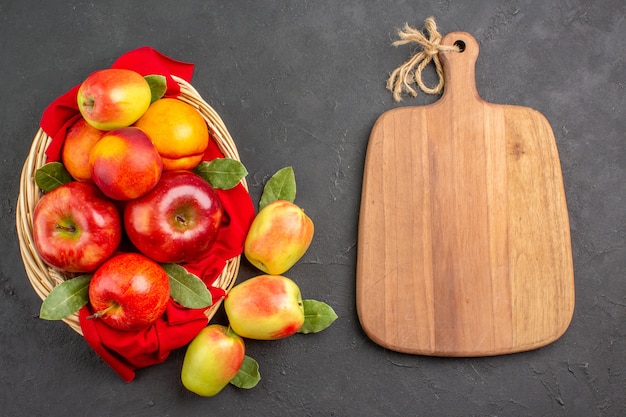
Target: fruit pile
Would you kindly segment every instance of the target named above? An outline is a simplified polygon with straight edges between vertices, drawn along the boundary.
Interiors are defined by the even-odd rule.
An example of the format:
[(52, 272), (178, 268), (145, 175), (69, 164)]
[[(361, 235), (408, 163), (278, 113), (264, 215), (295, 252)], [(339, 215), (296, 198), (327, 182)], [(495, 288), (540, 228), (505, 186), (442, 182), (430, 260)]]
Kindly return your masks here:
[[(43, 193), (33, 212), (33, 239), (36, 250), (45, 263), (64, 273), (67, 279), (53, 289), (42, 303), (40, 318), (52, 320), (62, 319), (89, 305), (91, 313), (88, 317), (120, 331), (134, 331), (149, 328), (162, 316), (171, 300), (184, 308), (204, 310), (213, 304), (212, 294), (204, 281), (180, 265), (200, 260), (209, 253), (227, 217), (217, 190), (227, 190), (239, 184), (248, 172), (240, 162), (229, 157), (203, 161), (211, 136), (206, 121), (194, 106), (176, 98), (165, 97), (166, 78), (158, 75), (143, 76), (133, 70), (112, 68), (94, 72), (81, 84), (75, 97), (80, 116), (67, 131), (59, 162), (49, 162), (36, 171), (35, 181)], [(181, 375), (183, 386), (202, 396), (214, 396), (230, 383), (243, 388), (254, 387), (260, 378), (256, 361), (245, 354), (244, 339), (274, 340), (300, 333), (318, 332), (329, 326), (338, 317), (329, 305), (315, 300), (303, 300), (297, 284), (283, 275), (305, 254), (313, 237), (313, 222), (295, 203), (295, 177), (290, 166), (279, 171), (267, 182), (255, 217), (245, 238), (244, 253), (249, 262), (264, 273), (234, 286), (223, 303), (230, 326), (208, 325), (197, 333), (187, 348)]]
[(259, 340), (279, 340), (299, 333), (303, 334), (314, 333), (324, 330), (338, 318), (332, 307), (323, 302), (310, 299), (303, 299), (300, 289), (294, 281), (282, 275), (298, 262), (308, 249), (314, 234), (314, 223), (293, 201), (295, 197), (295, 178), (291, 166), (280, 170), (266, 183), (259, 206), (260, 210), (252, 222), (245, 241), (244, 253), (248, 261), (265, 273), (239, 283), (232, 288), (224, 302), (224, 307), (229, 323), (228, 327), (217, 324), (210, 325), (201, 331), (190, 343), (184, 359), (181, 376), (183, 386), (200, 396), (215, 396), (229, 383), (241, 388), (253, 388), (260, 379), (257, 362), (245, 354), (244, 338)]
[[(162, 266), (166, 264), (180, 264), (200, 260), (211, 248), (222, 225), (224, 209), (212, 181), (218, 183), (220, 188), (234, 187), (247, 174), (239, 161), (225, 159), (202, 162), (210, 137), (208, 125), (196, 108), (178, 99), (164, 97), (166, 82), (163, 76), (143, 76), (129, 69), (110, 68), (94, 72), (82, 82), (76, 94), (76, 103), (81, 115), (68, 129), (61, 153), (61, 162), (52, 162), (41, 167), (35, 174), (35, 180), (44, 193), (33, 211), (33, 241), (40, 256), (48, 265), (68, 274), (89, 274), (89, 279), (67, 281), (56, 287), (44, 301), (40, 317), (58, 319), (74, 313), (89, 302), (94, 312), (89, 318), (101, 320), (111, 327), (122, 330), (138, 330), (152, 325), (164, 312), (170, 297), (184, 307), (199, 308), (210, 306), (212, 301), (207, 289), (193, 275), (185, 274), (186, 286), (192, 286), (203, 303), (189, 302), (178, 286), (170, 287), (170, 278)], [(231, 174), (230, 182), (216, 180), (207, 173), (214, 171), (210, 166), (221, 163), (219, 172)], [(77, 282), (89, 283), (86, 296), (77, 296)]]

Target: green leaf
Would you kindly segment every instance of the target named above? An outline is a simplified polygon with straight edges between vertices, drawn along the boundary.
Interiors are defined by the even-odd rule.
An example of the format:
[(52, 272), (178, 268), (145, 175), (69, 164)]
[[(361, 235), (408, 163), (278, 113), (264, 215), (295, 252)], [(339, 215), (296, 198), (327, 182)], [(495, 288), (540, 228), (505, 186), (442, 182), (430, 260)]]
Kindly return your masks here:
[(59, 186), (72, 181), (73, 179), (61, 162), (50, 162), (37, 169), (35, 173), (35, 181), (38, 187), (45, 192), (51, 191)]
[(162, 75), (156, 74), (151, 75), (147, 75), (143, 77), (148, 83), (150, 87), (151, 93), (151, 103), (163, 97), (167, 89), (167, 84), (166, 77)]
[(239, 388), (248, 389), (255, 387), (257, 385), (261, 378), (259, 371), (259, 365), (257, 361), (250, 357), (246, 355), (242, 364), (237, 374), (233, 378), (230, 382), (233, 385)]
[(177, 264), (170, 263), (161, 265), (168, 275), (170, 286), (170, 294), (172, 299), (184, 307), (191, 308), (204, 308), (212, 305), (212, 298), (210, 292), (202, 280), (195, 275), (190, 273), (183, 267)]
[(194, 168), (194, 172), (196, 173), (206, 180), (213, 188), (226, 190), (235, 187), (248, 173), (244, 165), (239, 161), (229, 158), (217, 158), (210, 161), (203, 161)]
[(334, 310), (326, 303), (315, 300), (303, 300), (304, 312), (305, 318), (303, 326), (299, 329), (298, 333), (306, 334), (319, 332), (330, 326), (338, 317)]
[(39, 317), (48, 320), (60, 320), (73, 314), (88, 303), (88, 289), (91, 278), (91, 275), (85, 274), (65, 281), (55, 286), (45, 299), (42, 304), (40, 311)]
[(292, 167), (288, 166), (277, 171), (265, 184), (259, 205), (259, 211), (272, 202), (278, 200), (286, 200), (293, 203), (295, 201), (296, 191), (296, 184), (294, 171)]

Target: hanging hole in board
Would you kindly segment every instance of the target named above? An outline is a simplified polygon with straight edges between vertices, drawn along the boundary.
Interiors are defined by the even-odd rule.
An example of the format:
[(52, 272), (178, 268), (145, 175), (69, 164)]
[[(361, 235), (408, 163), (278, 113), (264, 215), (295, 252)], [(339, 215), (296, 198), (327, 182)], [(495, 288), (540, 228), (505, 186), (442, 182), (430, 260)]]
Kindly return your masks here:
[(464, 52), (466, 46), (465, 42), (461, 40), (458, 40), (454, 42), (454, 45), (459, 48), (459, 52)]

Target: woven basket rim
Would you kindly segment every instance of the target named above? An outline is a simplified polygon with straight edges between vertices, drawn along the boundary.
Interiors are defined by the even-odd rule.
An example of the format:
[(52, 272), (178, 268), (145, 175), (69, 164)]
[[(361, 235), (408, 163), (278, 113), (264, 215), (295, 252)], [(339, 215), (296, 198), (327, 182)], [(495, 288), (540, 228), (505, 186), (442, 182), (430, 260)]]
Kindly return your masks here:
[[(21, 255), (26, 274), (36, 294), (43, 301), (54, 287), (72, 275), (62, 273), (46, 264), (37, 252), (34, 244), (32, 230), (32, 217), (33, 211), (42, 194), (41, 190), (37, 186), (34, 179), (35, 171), (46, 162), (45, 151), (50, 143), (51, 139), (40, 127), (35, 135), (21, 172), (16, 210), (16, 227)], [(177, 98), (195, 107), (206, 121), (212, 136), (224, 156), (240, 161), (237, 148), (227, 128), (218, 113), (208, 104), (191, 84), (180, 77), (172, 76), (180, 88), (180, 94)], [(227, 294), (233, 286), (237, 277), (240, 264), (241, 254), (228, 260), (223, 270), (214, 282), (214, 286), (223, 289)], [(82, 332), (77, 312), (61, 320), (82, 336)], [(204, 312), (210, 321), (221, 305), (222, 299), (216, 301)], [(245, 177), (241, 182), (245, 189), (249, 190)]]

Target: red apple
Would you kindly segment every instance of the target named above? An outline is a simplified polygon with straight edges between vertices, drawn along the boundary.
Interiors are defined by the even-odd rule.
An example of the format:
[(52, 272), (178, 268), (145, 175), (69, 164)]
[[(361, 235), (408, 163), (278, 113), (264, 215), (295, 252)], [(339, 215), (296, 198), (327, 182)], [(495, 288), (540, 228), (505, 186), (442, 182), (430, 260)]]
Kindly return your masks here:
[(107, 133), (92, 147), (89, 157), (93, 182), (109, 197), (116, 200), (128, 200), (137, 198), (145, 194), (153, 188), (159, 180), (163, 169), (161, 158), (148, 136), (140, 129), (136, 127), (125, 127)]
[(266, 275), (261, 275), (249, 279), (233, 287), (224, 302), (224, 308), (231, 326), (236, 333), (245, 338), (261, 340), (274, 340), (287, 337), (297, 332), (302, 326), (304, 322), (304, 310), (300, 290), (296, 283), (284, 276)]
[(264, 207), (257, 215), (252, 223), (245, 240), (244, 253), (249, 262), (267, 274), (278, 275), (282, 274), (291, 268), (305, 253), (308, 249), (312, 240), (314, 232), (314, 226), (312, 221), (301, 208), (291, 202), (284, 200), (277, 200)]
[(122, 234), (121, 217), (114, 203), (105, 197), (94, 184), (73, 181), (58, 187), (42, 196), (33, 211), (33, 235), (35, 247), (43, 260), (48, 264), (62, 271), (69, 272), (92, 272), (112, 255), (120, 243)]
[(219, 393), (233, 378), (238, 372), (243, 362), (245, 355), (245, 348), (243, 339), (229, 328), (215, 323), (204, 328), (190, 343), (187, 349), (182, 366), (181, 379), (185, 388), (201, 396), (210, 397)]
[(86, 121), (95, 128), (102, 130), (111, 130), (131, 125), (141, 117), (149, 107), (151, 100), (151, 91), (148, 83), (143, 76), (134, 71), (126, 69), (104, 69), (95, 72), (88, 76), (80, 86), (77, 95), (77, 102), (79, 110)]
[(147, 256), (161, 263), (180, 263), (199, 259), (214, 243), (222, 221), (223, 209), (218, 194), (202, 177), (190, 171), (180, 170), (176, 171), (165, 171), (157, 185), (147, 194), (140, 198), (127, 202), (124, 211), (124, 225), (128, 236), (137, 249)]
[(123, 253), (114, 256), (108, 260), (97, 269), (93, 275), (90, 282), (88, 292), (89, 301), (95, 313), (88, 318), (99, 318), (111, 327), (122, 330), (139, 330), (149, 327), (165, 312), (170, 296), (169, 278), (164, 269), (157, 263), (140, 254), (134, 253)]

